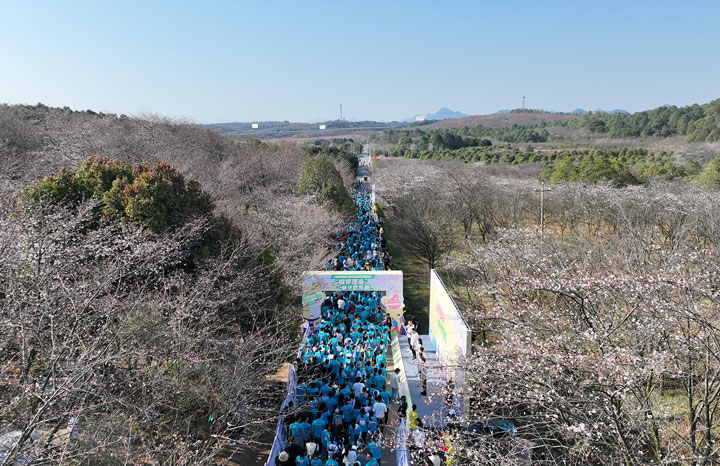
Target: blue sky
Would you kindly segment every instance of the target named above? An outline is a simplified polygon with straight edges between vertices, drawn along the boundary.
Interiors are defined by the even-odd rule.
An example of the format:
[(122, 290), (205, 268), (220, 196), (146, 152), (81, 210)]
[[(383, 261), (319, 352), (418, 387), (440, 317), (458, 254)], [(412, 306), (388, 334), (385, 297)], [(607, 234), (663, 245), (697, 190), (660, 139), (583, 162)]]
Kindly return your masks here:
[(529, 107), (568, 111), (575, 108), (644, 110), (666, 104), (704, 103), (720, 96), (720, 2), (716, 1), (433, 1), (145, 1), (0, 1), (0, 102), (50, 105), (127, 114), (152, 113), (192, 119), (197, 122), (280, 120), (302, 121), (337, 117), (339, 103), (343, 104), (345, 117), (388, 120), (434, 111), (443, 106), (470, 114), (482, 114), (520, 106), (524, 94)]

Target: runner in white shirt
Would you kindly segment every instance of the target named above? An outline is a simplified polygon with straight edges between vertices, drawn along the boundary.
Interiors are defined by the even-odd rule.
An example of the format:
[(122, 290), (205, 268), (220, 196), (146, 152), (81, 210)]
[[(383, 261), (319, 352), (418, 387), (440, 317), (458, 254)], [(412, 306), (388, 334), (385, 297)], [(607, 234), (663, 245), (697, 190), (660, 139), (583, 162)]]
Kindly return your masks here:
[(417, 350), (419, 343), (419, 336), (417, 332), (413, 330), (413, 332), (411, 336), (411, 345)]
[(415, 444), (415, 445), (418, 449), (422, 449), (424, 445), (426, 437), (426, 435), (423, 429), (421, 428), (417, 428), (413, 433)]
[(356, 397), (360, 397), (365, 387), (365, 384), (361, 382), (361, 381), (360, 377), (356, 377), (356, 381), (353, 385), (353, 390)]
[(376, 417), (377, 424), (382, 434), (384, 432), (385, 422), (385, 415), (387, 411), (387, 405), (382, 402), (382, 398), (377, 397), (372, 409), (375, 419)]
[(415, 330), (414, 325), (411, 320), (405, 324), (406, 335), (407, 335), (409, 339), (411, 332)]
[(353, 466), (357, 459), (357, 453), (356, 446), (353, 446), (350, 450), (345, 452), (343, 460), (343, 464), (347, 466)]

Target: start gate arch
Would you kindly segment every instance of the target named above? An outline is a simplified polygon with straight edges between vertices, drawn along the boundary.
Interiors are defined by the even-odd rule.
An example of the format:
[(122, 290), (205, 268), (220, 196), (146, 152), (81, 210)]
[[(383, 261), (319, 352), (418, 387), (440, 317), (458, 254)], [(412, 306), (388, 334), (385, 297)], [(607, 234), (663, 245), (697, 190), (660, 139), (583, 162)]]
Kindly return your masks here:
[(303, 274), (303, 316), (310, 324), (321, 317), (321, 307), (326, 292), (343, 291), (380, 291), (386, 293), (382, 298), (382, 303), (393, 320), (393, 326), (397, 328), (402, 319), (404, 305), (403, 288), (403, 273), (399, 270), (391, 271), (308, 271)]

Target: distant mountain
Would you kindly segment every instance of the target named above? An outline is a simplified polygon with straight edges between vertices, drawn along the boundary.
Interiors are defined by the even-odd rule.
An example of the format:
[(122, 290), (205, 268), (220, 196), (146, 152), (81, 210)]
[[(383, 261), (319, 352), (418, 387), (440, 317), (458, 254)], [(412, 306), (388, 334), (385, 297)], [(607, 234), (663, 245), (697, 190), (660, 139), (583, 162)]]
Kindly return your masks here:
[(463, 118), (469, 116), (458, 111), (454, 111), (449, 109), (445, 107), (441, 107), (437, 112), (433, 113), (428, 113), (424, 115), (418, 115), (400, 120), (400, 121), (405, 122), (412, 122), (417, 121), (418, 117), (422, 117), (426, 120), (443, 120), (450, 119)]
[(631, 113), (627, 111), (622, 109), (615, 109), (610, 111), (606, 111), (601, 109), (597, 109), (593, 112), (596, 113), (604, 113), (613, 114), (618, 113), (629, 114)]
[(453, 111), (447, 108), (443, 107), (436, 112), (432, 114), (425, 114), (426, 119), (431, 120), (443, 120), (457, 118), (463, 118), (469, 116), (458, 111)]

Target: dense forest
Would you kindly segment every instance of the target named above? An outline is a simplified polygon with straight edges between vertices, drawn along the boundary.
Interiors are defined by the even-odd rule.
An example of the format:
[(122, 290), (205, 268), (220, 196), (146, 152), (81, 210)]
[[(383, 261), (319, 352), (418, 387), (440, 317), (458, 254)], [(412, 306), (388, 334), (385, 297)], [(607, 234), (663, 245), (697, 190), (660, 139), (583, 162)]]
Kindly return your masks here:
[(616, 114), (602, 113), (586, 116), (579, 119), (569, 120), (556, 124), (578, 128), (585, 128), (593, 132), (604, 134), (611, 138), (621, 138), (645, 136), (659, 136), (663, 137), (676, 135), (687, 136), (688, 142), (720, 141), (720, 98), (705, 104), (680, 107), (674, 106), (667, 106), (631, 114), (615, 113)]

